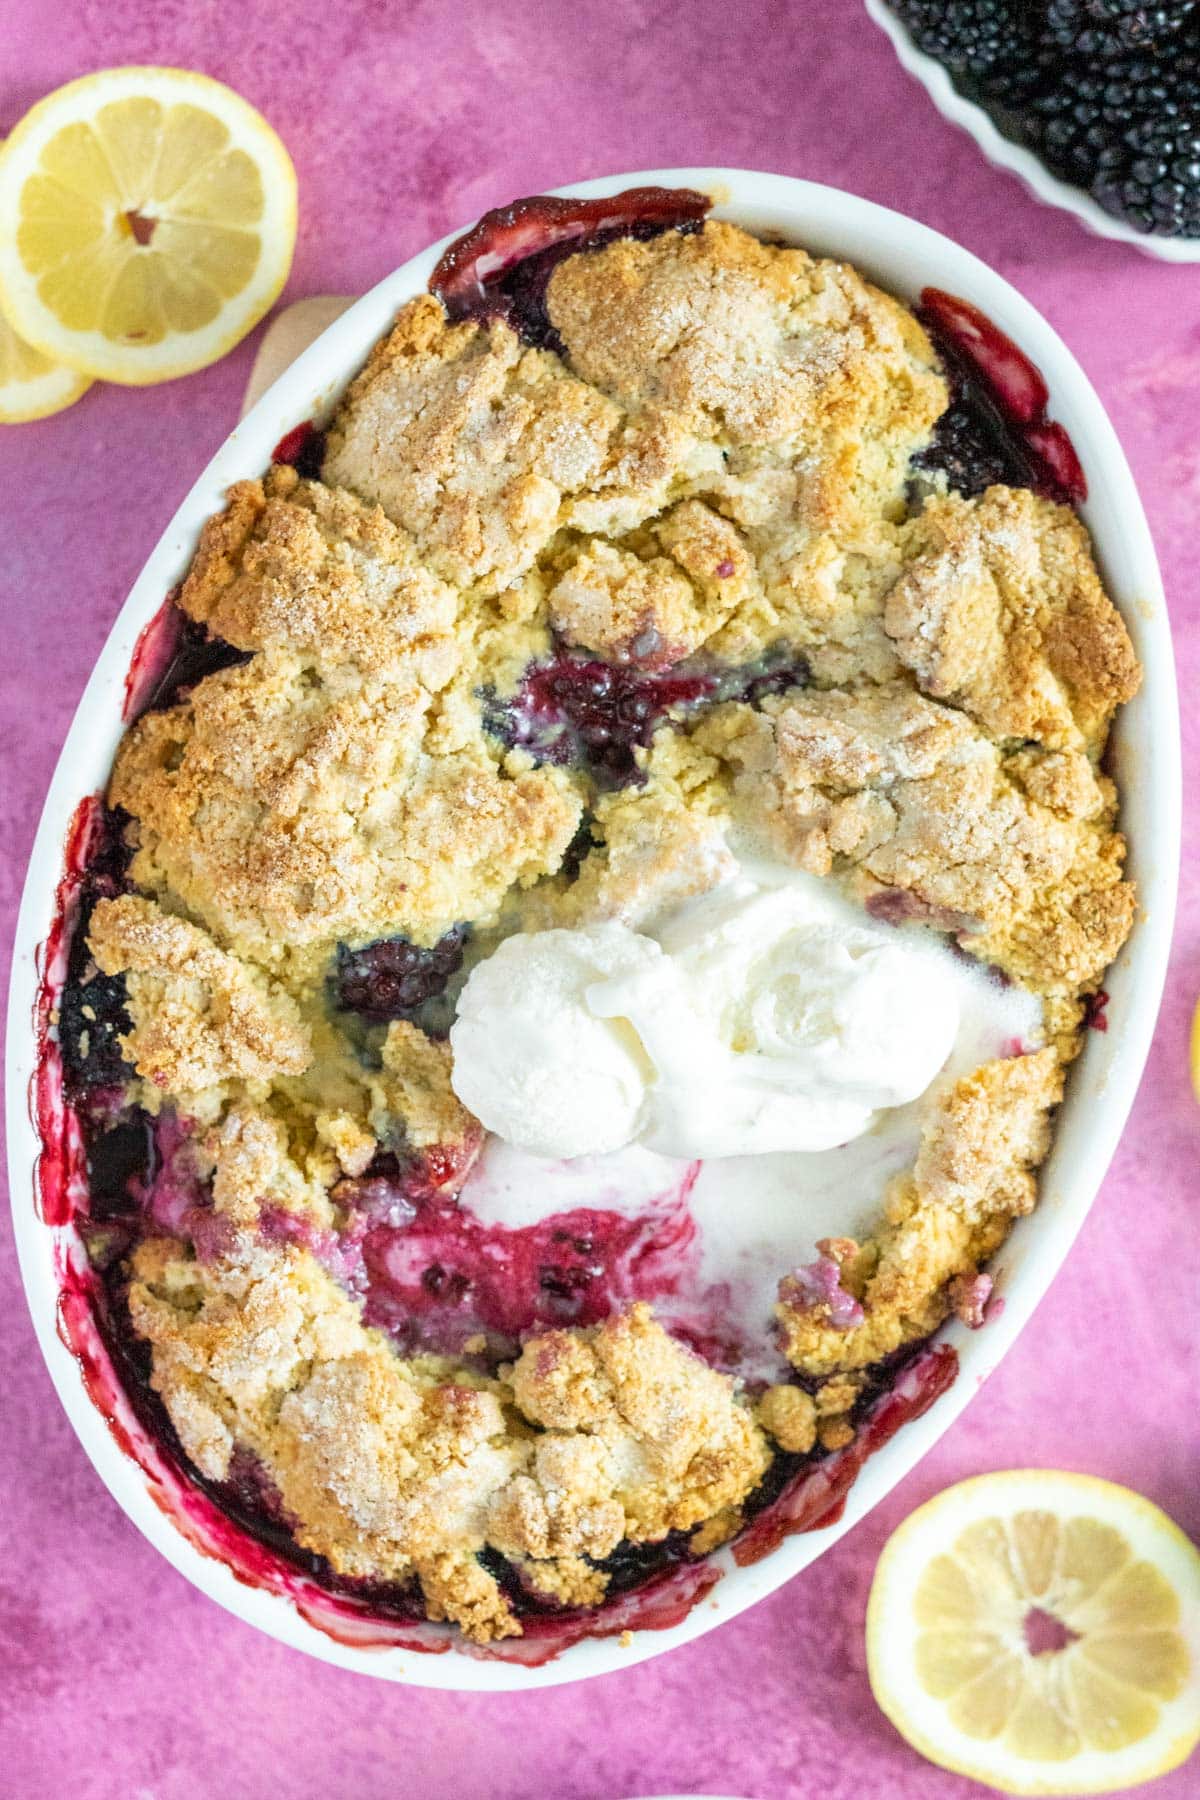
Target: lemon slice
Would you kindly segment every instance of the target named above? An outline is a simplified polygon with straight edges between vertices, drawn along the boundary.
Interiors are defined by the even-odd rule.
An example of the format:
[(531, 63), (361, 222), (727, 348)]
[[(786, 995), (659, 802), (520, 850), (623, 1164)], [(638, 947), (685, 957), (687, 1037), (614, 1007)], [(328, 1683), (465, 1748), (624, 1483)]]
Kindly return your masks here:
[(953, 1486), (912, 1514), (887, 1542), (876, 1571), (867, 1616), (868, 1669), (876, 1700), (904, 1737), (929, 1760), (1003, 1792), (1024, 1795), (1094, 1794), (1135, 1786), (1180, 1764), (1200, 1740), (1200, 1552), (1158, 1508), (1125, 1488), (1087, 1476), (1051, 1471), (1018, 1471), (985, 1476)]
[(296, 183), (291, 161), (275, 132), (249, 104), (222, 84), (190, 71), (130, 66), (83, 77), (47, 96), (19, 122), (0, 150), (0, 309), (28, 345), (84, 374), (136, 386), (177, 376), (212, 363), (239, 341), (265, 313), (281, 290), (290, 266), (296, 232)]
[(1190, 1068), (1193, 1091), (1197, 1101), (1200, 1101), (1200, 1001), (1198, 1001), (1193, 1014), (1190, 1038)]
[(67, 408), (91, 386), (90, 378), (52, 360), (23, 342), (0, 315), (0, 424), (15, 424), (39, 419)]

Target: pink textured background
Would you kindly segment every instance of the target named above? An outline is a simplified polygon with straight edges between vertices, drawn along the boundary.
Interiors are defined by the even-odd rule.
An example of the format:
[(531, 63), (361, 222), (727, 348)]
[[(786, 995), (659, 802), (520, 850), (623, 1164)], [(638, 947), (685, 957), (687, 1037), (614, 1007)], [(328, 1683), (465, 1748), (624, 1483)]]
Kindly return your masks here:
[[(1092, 1471), (1139, 1487), (1200, 1537), (1196, 1327), (1200, 1242), (1194, 1223), (1200, 1119), (1186, 1086), (1186, 1019), (1200, 980), (1200, 881), (1187, 858), (1176, 953), (1151, 1068), (1115, 1166), (1068, 1267), (1002, 1370), (941, 1446), (894, 1496), (817, 1565), (744, 1619), (665, 1659), (582, 1687), (508, 1699), (396, 1690), (319, 1665), (250, 1631), (194, 1592), (135, 1532), (101, 1488), (56, 1404), (25, 1313), (7, 1219), (0, 1226), (0, 1360), (6, 1383), (0, 1451), (0, 1790), (21, 1800), (187, 1800), (220, 1792), (243, 1800), (418, 1795), (436, 1800), (582, 1800), (683, 1791), (783, 1800), (958, 1800), (978, 1788), (923, 1765), (874, 1708), (864, 1674), (863, 1615), (873, 1564), (887, 1533), (921, 1500), (959, 1476), (1028, 1463)], [(190, 64), (231, 82), (267, 113), (286, 139), (299, 171), (302, 230), (288, 296), (361, 290), (442, 232), (517, 194), (597, 173), (690, 162), (741, 165), (826, 180), (910, 213), (961, 240), (1012, 279), (1064, 334), (1095, 381), (1133, 458), (1165, 568), (1181, 668), (1186, 759), (1194, 767), (1198, 727), (1188, 705), (1200, 664), (1194, 521), (1200, 504), (1200, 273), (1153, 263), (1039, 207), (938, 117), (852, 0), (238, 0), (57, 0), (8, 0), (0, 124), (64, 79), (110, 63)], [(0, 433), (3, 556), (0, 560), (0, 902), (5, 950), (43, 792), (78, 695), (122, 598), (171, 511), (230, 427), (253, 353), (253, 339), (220, 366), (154, 391), (96, 387), (71, 413)], [(1196, 1766), (1156, 1784), (1162, 1800), (1200, 1792)]]

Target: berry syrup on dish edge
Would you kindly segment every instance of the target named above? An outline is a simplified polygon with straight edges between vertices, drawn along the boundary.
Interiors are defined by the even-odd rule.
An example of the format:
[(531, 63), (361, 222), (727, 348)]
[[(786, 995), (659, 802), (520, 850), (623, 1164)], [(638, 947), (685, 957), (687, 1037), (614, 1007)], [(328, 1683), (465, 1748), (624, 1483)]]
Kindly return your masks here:
[(951, 386), (951, 405), (937, 425), (932, 444), (913, 460), (919, 468), (944, 471), (950, 486), (967, 497), (981, 492), (994, 483), (1031, 488), (1042, 496), (1072, 506), (1085, 501), (1088, 487), (1077, 453), (1064, 427), (1046, 417), (1050, 394), (1041, 373), (1023, 351), (972, 304), (939, 289), (924, 288), (916, 312), (942, 360)]

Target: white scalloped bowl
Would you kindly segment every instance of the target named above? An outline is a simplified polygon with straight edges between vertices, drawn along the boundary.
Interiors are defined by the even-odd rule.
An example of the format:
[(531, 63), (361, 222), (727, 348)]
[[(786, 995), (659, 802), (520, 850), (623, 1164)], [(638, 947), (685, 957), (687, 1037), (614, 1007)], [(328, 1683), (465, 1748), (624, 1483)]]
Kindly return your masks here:
[(82, 1383), (80, 1368), (56, 1331), (56, 1262), (74, 1235), (42, 1224), (33, 1201), (38, 1139), (30, 1114), (38, 951), (51, 924), (69, 820), (82, 797), (103, 788), (121, 732), (123, 684), (138, 635), (187, 567), (203, 521), (220, 508), (230, 482), (262, 472), (282, 434), (325, 408), (360, 365), (403, 301), (424, 289), (447, 238), (390, 275), (330, 327), (264, 395), (200, 476), (154, 550), (118, 617), (81, 701), (51, 785), (30, 863), (16, 939), (9, 1017), (8, 1113), (11, 1190), (24, 1284), (42, 1349), (63, 1406), (100, 1477), (137, 1527), (197, 1587), (235, 1615), (289, 1644), (342, 1667), (419, 1685), (468, 1690), (525, 1689), (624, 1668), (691, 1640), (745, 1610), (812, 1562), (893, 1488), (949, 1426), (1006, 1352), (1056, 1274), (1093, 1201), (1121, 1132), (1150, 1044), (1165, 973), (1174, 902), (1180, 826), (1179, 740), (1172, 651), (1160, 578), (1142, 506), (1117, 437), (1083, 371), (1050, 326), (1010, 285), (961, 247), (916, 222), (837, 190), (779, 176), (720, 169), (668, 169), (586, 182), (559, 192), (592, 197), (642, 183), (699, 187), (716, 196), (715, 216), (851, 261), (889, 288), (910, 300), (928, 283), (962, 295), (981, 308), (1034, 359), (1049, 382), (1052, 414), (1069, 430), (1087, 471), (1091, 497), (1082, 511), (1146, 672), (1143, 692), (1122, 713), (1114, 744), (1133, 870), (1141, 891), (1141, 917), (1110, 978), (1110, 1030), (1092, 1035), (1071, 1077), (1037, 1212), (1017, 1224), (996, 1276), (1006, 1307), (982, 1332), (948, 1328), (962, 1365), (954, 1386), (867, 1462), (836, 1525), (789, 1538), (753, 1567), (739, 1568), (721, 1551), (722, 1577), (680, 1625), (640, 1632), (625, 1646), (615, 1639), (586, 1639), (537, 1670), (452, 1652), (441, 1655), (370, 1649), (327, 1636), (281, 1596), (239, 1580), (224, 1562), (197, 1549), (157, 1503), (153, 1483), (119, 1445)]
[(1087, 192), (1054, 176), (1031, 150), (1006, 137), (983, 107), (957, 91), (945, 67), (917, 47), (902, 20), (885, 0), (863, 0), (869, 16), (890, 39), (903, 68), (921, 84), (943, 117), (969, 134), (992, 165), (1017, 176), (1033, 196), (1044, 204), (1071, 213), (1092, 233), (1106, 239), (1130, 244), (1146, 255), (1173, 263), (1200, 262), (1200, 239), (1171, 238), (1139, 232), (1102, 208)]

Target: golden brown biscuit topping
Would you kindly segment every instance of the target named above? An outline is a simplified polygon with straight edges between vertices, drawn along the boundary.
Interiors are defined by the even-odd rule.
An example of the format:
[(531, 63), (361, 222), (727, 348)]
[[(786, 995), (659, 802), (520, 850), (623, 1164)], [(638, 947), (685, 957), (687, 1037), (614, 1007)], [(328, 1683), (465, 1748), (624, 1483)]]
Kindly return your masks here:
[[(1027, 491), (995, 487), (973, 499), (909, 477), (949, 397), (929, 341), (910, 311), (847, 267), (712, 224), (567, 256), (549, 278), (545, 308), (563, 352), (527, 347), (508, 323), (453, 322), (430, 295), (409, 302), (334, 412), (320, 481), (281, 467), (237, 486), (205, 530), (178, 604), (215, 636), (252, 655), (138, 719), (119, 748), (108, 801), (128, 814), (132, 891), (101, 900), (90, 917), (90, 951), (104, 978), (123, 979), (128, 1100), (177, 1126), (171, 1175), (212, 1217), (204, 1242), (160, 1221), (130, 1256), (128, 1308), (184, 1454), (210, 1484), (249, 1455), (298, 1543), (342, 1577), (419, 1585), (426, 1611), (483, 1643), (521, 1632), (519, 1591), (568, 1608), (601, 1603), (617, 1546), (680, 1542), (701, 1556), (737, 1532), (774, 1457), (822, 1457), (857, 1433), (873, 1366), (957, 1316), (981, 1322), (990, 1258), (1035, 1197), (1066, 1065), (1078, 1049), (1085, 1002), (1130, 930), (1135, 904), (1102, 755), (1115, 709), (1137, 689), (1138, 667), (1075, 515)], [(889, 1182), (877, 1227), (819, 1244), (817, 1264), (781, 1277), (777, 1329), (799, 1379), (746, 1387), (693, 1354), (639, 1303), (592, 1322), (474, 1337), (450, 1355), (415, 1338), (401, 1306), (364, 1314), (370, 1239), (390, 1171), (407, 1171), (449, 1215), (482, 1131), (455, 1095), (446, 1026), (461, 966), (514, 930), (645, 919), (726, 879), (737, 834), (847, 893), (880, 919), (939, 930), (1044, 1000), (1046, 1044), (936, 1084), (922, 1100), (916, 1158)], [(413, 1265), (432, 1308), (453, 1303), (446, 1269)]]

